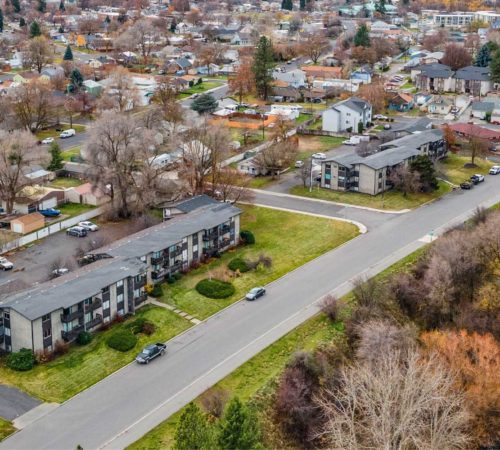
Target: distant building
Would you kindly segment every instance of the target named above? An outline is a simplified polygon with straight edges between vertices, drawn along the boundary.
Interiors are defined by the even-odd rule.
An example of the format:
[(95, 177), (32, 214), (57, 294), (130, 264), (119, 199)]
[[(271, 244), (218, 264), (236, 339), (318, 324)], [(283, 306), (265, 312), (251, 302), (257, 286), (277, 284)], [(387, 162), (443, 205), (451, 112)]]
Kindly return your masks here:
[(356, 97), (351, 97), (349, 99), (336, 103), (323, 112), (322, 117), (322, 127), (323, 131), (336, 132), (343, 132), (349, 130), (356, 132), (360, 122), (365, 128), (372, 120), (372, 108), (371, 104), (364, 100)]

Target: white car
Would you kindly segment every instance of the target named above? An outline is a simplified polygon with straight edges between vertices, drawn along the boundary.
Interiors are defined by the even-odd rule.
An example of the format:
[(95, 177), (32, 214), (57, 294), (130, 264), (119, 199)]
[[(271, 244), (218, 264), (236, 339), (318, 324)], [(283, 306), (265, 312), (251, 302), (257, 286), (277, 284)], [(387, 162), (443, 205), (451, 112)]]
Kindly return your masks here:
[(358, 144), (354, 141), (350, 139), (346, 140), (345, 140), (341, 143), (345, 145), (350, 145), (354, 146)]
[(63, 267), (56, 269), (52, 271), (52, 274), (56, 276), (60, 276), (68, 273), (70, 269)]
[(10, 270), (12, 270), (14, 266), (12, 262), (3, 257), (0, 257), (0, 268), (5, 271)]
[(388, 120), (388, 117), (384, 115), (380, 114), (377, 114), (373, 116), (373, 119), (378, 120)]
[(490, 168), (489, 173), (491, 175), (495, 175), (500, 174), (500, 166), (496, 165)]
[(295, 162), (295, 168), (300, 168), (304, 166), (304, 162), (300, 160), (299, 160)]
[(317, 152), (319, 153), (314, 153), (312, 156), (313, 159), (323, 160), (326, 159), (326, 155), (323, 153)]
[(73, 129), (69, 129), (64, 131), (60, 134), (60, 138), (68, 138), (74, 136), (76, 133), (77, 132)]
[(95, 224), (93, 222), (87, 221), (81, 221), (83, 222), (79, 222), (78, 225), (79, 226), (87, 230), (87, 231), (91, 231), (94, 232), (99, 230), (99, 227)]
[(43, 144), (50, 144), (54, 142), (54, 138), (52, 137), (48, 137), (44, 139), (40, 142)]

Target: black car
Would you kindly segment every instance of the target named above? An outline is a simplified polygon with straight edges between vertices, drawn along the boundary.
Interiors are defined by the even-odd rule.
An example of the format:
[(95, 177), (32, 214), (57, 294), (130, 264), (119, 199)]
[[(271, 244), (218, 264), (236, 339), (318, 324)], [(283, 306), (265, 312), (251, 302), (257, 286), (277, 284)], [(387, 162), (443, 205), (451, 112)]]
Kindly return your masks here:
[(473, 183), (469, 181), (464, 181), (464, 182), (460, 184), (460, 188), (464, 190), (468, 190), (472, 189), (473, 185)]
[(153, 359), (164, 354), (166, 350), (166, 345), (161, 343), (157, 343), (149, 345), (142, 350), (137, 356), (135, 360), (140, 364), (147, 364)]
[(252, 289), (246, 294), (246, 300), (252, 301), (262, 296), (266, 293), (265, 289), (261, 287), (256, 287)]

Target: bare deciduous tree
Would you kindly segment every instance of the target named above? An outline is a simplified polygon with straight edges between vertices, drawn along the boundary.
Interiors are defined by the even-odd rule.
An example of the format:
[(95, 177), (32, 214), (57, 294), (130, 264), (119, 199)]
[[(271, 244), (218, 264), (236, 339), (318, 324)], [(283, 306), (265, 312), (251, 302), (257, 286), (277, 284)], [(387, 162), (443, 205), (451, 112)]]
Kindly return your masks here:
[(104, 90), (99, 102), (98, 106), (100, 110), (107, 110), (111, 109), (120, 112), (125, 112), (134, 109), (139, 103), (139, 97), (137, 89), (127, 69), (119, 67), (114, 70), (109, 78), (109, 83)]
[(298, 146), (292, 142), (287, 140), (285, 141), (281, 141), (273, 144), (259, 152), (254, 158), (256, 164), (262, 172), (269, 174), (274, 178), (279, 177), (282, 172), (293, 163), (298, 152)]
[(123, 48), (128, 50), (132, 48), (137, 48), (141, 53), (144, 63), (147, 63), (152, 50), (158, 45), (160, 33), (157, 27), (149, 19), (141, 19), (136, 22), (117, 39), (116, 46), (119, 48)]
[(420, 181), (420, 177), (419, 173), (415, 171), (411, 171), (406, 165), (400, 165), (390, 173), (389, 180), (393, 183), (394, 189), (401, 191), (405, 197), (409, 193), (414, 193), (419, 191), (422, 186)]
[(252, 191), (248, 189), (250, 181), (248, 176), (241, 173), (237, 170), (229, 167), (224, 167), (219, 170), (216, 179), (216, 183), (214, 187), (214, 191), (220, 199), (220, 200), (225, 202), (228, 201), (234, 202), (243, 201), (249, 201), (252, 199), (253, 195)]
[(38, 73), (41, 73), (42, 69), (48, 64), (52, 61), (52, 56), (53, 54), (48, 41), (44, 36), (39, 36), (29, 40), (26, 46), (25, 50), (22, 55), (23, 66), (28, 68), (35, 67)]
[(12, 213), (14, 204), (16, 198), (24, 188), (33, 184), (32, 180), (24, 175), (24, 172), (31, 164), (43, 162), (43, 155), (34, 138), (30, 132), (26, 131), (16, 131), (10, 132), (0, 131), (0, 198), (5, 201), (6, 209), (6, 213)]
[(316, 64), (322, 54), (330, 50), (331, 46), (330, 42), (325, 36), (323, 32), (315, 32), (307, 36), (302, 43), (302, 51)]

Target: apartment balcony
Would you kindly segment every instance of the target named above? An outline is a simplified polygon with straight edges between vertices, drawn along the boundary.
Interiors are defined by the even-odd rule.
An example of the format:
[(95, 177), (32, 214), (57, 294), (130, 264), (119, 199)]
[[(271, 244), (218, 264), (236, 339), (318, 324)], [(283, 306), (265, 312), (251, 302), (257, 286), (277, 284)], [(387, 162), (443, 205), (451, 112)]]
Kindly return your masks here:
[(137, 306), (143, 303), (147, 300), (148, 296), (146, 293), (144, 293), (138, 296), (139, 297), (134, 298), (134, 305)]
[(174, 250), (170, 252), (170, 257), (182, 256), (182, 246), (177, 246)]
[(85, 327), (88, 331), (89, 330), (101, 324), (102, 324), (103, 320), (102, 315), (98, 314), (97, 314), (95, 318), (90, 321), (86, 323)]
[(221, 228), (221, 234), (225, 234), (230, 233), (231, 227), (228, 225), (223, 225)]
[(135, 280), (134, 281), (134, 287), (137, 289), (143, 287), (147, 284), (147, 280), (146, 276), (142, 277), (141, 277), (139, 281)]
[(102, 305), (102, 300), (100, 299), (95, 299), (92, 303), (88, 305), (84, 305), (84, 309), (85, 313), (93, 311), (101, 307)]
[(67, 323), (71, 322), (76, 319), (83, 317), (84, 313), (84, 311), (82, 310), (77, 310), (79, 311), (72, 312), (68, 314), (61, 314), (60, 319), (61, 317), (61, 322)]
[(216, 256), (220, 253), (219, 252), (218, 248), (204, 248), (203, 251), (203, 255), (210, 257), (215, 256)]
[(68, 342), (72, 341), (77, 338), (78, 334), (83, 331), (84, 331), (84, 326), (82, 325), (78, 325), (78, 326), (69, 331), (61, 331), (62, 339)]
[(203, 241), (207, 242), (215, 239), (218, 237), (218, 230), (211, 230), (213, 231), (205, 232), (205, 234), (203, 236)]
[(164, 259), (164, 257), (162, 256), (158, 257), (155, 257), (157, 258), (151, 257), (151, 265), (159, 265), (163, 263)]

